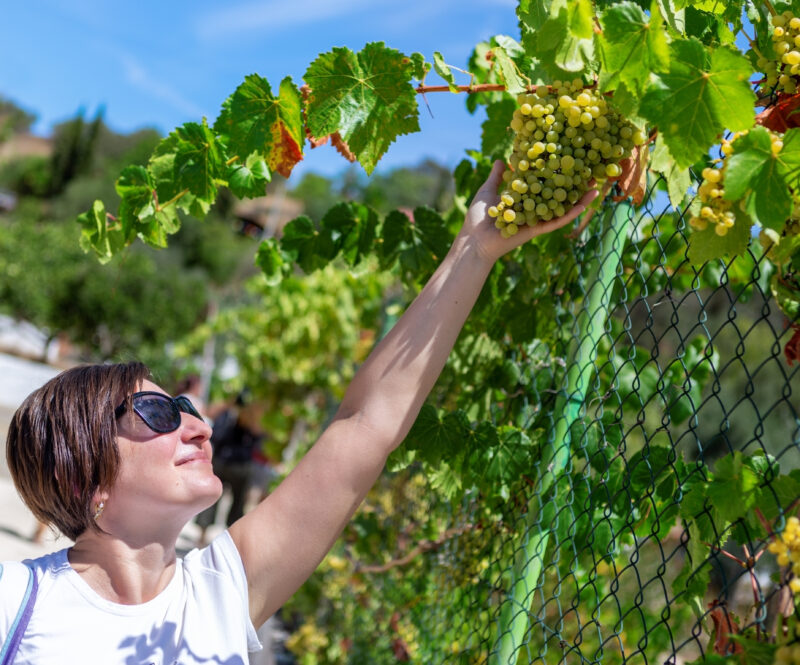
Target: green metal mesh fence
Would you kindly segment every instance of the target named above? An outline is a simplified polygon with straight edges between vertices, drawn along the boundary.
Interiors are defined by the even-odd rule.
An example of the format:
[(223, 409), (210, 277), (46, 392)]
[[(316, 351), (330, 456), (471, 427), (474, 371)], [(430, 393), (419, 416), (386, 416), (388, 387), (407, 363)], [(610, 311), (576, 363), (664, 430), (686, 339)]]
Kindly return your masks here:
[[(784, 316), (771, 302), (762, 266), (753, 254), (732, 264), (707, 265), (700, 274), (686, 262), (687, 218), (671, 210), (654, 182), (644, 205), (636, 210), (624, 203), (608, 214), (601, 236), (575, 247), (577, 263), (586, 268), (577, 287), (586, 294), (581, 308), (558, 323), (568, 334), (557, 354), (586, 372), (580, 381), (567, 382), (566, 395), (552, 415), (551, 440), (539, 464), (526, 506), (503, 546), (537, 570), (525, 580), (501, 570), (494, 580), (487, 580), (497, 595), (489, 629), (474, 627), (478, 658), (501, 663), (679, 663), (696, 659), (719, 645), (709, 638), (719, 620), (741, 631), (753, 623), (765, 632), (777, 614), (777, 584), (769, 577), (776, 567), (765, 559), (751, 572), (740, 564), (763, 544), (747, 536), (747, 520), (716, 524), (707, 507), (699, 503), (698, 531), (704, 541), (690, 551), (690, 532), (677, 517), (691, 480), (705, 477), (716, 461), (737, 451), (752, 457), (758, 450), (775, 459), (782, 473), (797, 467), (800, 438), (800, 401), (791, 386), (797, 372), (784, 361), (782, 348), (791, 334)], [(692, 571), (705, 570), (709, 585), (699, 600), (690, 593)], [(742, 546), (734, 545), (733, 530), (745, 530)], [(522, 591), (508, 595), (508, 586)], [(508, 562), (507, 551), (497, 560)], [(742, 500), (732, 493), (729, 502)]]
[(593, 234), (572, 245), (580, 275), (565, 286), (556, 326), (564, 333), (556, 349), (534, 345), (519, 359), (528, 389), (517, 398), (531, 402), (530, 426), (545, 429), (538, 461), (503, 507), (488, 507), (479, 492), (468, 493), (459, 505), (450, 505), (426, 488), (426, 479), (408, 468), (401, 482), (383, 480), (396, 494), (382, 519), (397, 539), (425, 528), (431, 537), (393, 568), (362, 569), (349, 590), (356, 600), (329, 609), (351, 616), (342, 658), (345, 663), (422, 662), (505, 665), (524, 663), (686, 663), (735, 649), (735, 643), (722, 639), (727, 629), (766, 637), (789, 609), (786, 572), (770, 553), (755, 561), (771, 534), (781, 530), (800, 493), (800, 477), (787, 481), (786, 474), (800, 467), (800, 401), (794, 389), (798, 371), (787, 363), (782, 350), (793, 331), (769, 293), (770, 266), (757, 253), (696, 269), (687, 262), (688, 211), (673, 211), (656, 180), (638, 209), (625, 202), (607, 204)]

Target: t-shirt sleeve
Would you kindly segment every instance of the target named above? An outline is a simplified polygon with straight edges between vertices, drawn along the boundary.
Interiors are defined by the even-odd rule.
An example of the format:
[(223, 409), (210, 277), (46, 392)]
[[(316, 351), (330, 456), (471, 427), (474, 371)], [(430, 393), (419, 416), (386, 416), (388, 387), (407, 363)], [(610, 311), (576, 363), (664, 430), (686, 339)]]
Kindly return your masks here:
[(30, 580), (29, 570), (22, 562), (2, 562), (0, 566), (0, 651), (5, 643), (16, 621), (23, 602), (27, 598), (26, 593)]
[(249, 602), (248, 585), (243, 563), (240, 554), (228, 532), (224, 531), (205, 548), (199, 551), (198, 554), (204, 566), (220, 572), (232, 581), (240, 599), (242, 616), (246, 623), (248, 650), (252, 652), (261, 650), (262, 646), (249, 615)]

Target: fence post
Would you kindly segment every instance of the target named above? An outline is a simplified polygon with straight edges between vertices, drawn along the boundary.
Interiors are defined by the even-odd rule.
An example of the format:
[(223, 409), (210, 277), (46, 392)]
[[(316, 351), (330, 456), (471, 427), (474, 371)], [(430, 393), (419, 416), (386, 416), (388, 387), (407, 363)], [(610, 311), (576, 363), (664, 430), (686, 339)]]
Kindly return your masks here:
[(564, 389), (557, 398), (554, 411), (557, 415), (554, 435), (542, 449), (541, 461), (546, 465), (536, 494), (529, 503), (525, 521), (522, 546), (518, 549), (513, 566), (512, 586), (500, 614), (497, 649), (492, 652), (492, 665), (514, 665), (525, 636), (529, 629), (532, 594), (539, 585), (552, 525), (537, 524), (536, 499), (545, 497), (557, 485), (568, 465), (571, 449), (570, 433), (573, 424), (579, 417), (595, 365), (598, 344), (604, 332), (609, 312), (609, 301), (633, 213), (633, 207), (626, 201), (608, 209), (604, 221), (604, 234), (599, 255), (591, 271), (590, 286), (577, 320), (576, 335), (567, 356), (567, 371)]

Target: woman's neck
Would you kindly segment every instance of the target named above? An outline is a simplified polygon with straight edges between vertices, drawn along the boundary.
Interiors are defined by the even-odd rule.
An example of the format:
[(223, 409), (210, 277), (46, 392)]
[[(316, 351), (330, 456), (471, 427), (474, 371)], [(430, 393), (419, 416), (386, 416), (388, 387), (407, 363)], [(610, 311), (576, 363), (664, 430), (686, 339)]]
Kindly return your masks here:
[(163, 591), (174, 576), (176, 567), (176, 555), (175, 542), (167, 543), (156, 541), (134, 543), (104, 533), (86, 532), (77, 538), (75, 545), (68, 552), (68, 560), (71, 566), (86, 583), (103, 598), (116, 603), (128, 605), (140, 604), (153, 599)]

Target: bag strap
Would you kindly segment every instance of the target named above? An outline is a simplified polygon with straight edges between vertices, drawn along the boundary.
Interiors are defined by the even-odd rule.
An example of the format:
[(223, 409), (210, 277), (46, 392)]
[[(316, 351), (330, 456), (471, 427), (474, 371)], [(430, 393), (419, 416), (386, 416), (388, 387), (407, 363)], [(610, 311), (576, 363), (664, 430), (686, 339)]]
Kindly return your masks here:
[[(29, 572), (29, 577), (28, 584), (19, 609), (11, 628), (5, 643), (0, 650), (0, 665), (12, 665), (21, 641), (33, 611), (34, 605), (38, 591), (38, 579), (32, 567), (25, 564)], [(2, 566), (0, 566), (0, 574), (2, 574)]]

